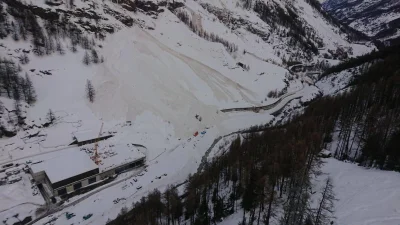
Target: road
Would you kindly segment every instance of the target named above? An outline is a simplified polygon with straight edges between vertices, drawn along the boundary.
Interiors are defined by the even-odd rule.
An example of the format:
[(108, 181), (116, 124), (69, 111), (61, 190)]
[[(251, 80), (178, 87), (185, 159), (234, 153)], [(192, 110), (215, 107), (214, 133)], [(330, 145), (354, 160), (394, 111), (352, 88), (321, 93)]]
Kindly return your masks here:
[[(275, 107), (284, 100), (293, 95), (304, 89), (304, 84), (303, 87), (300, 89), (296, 91), (289, 93), (286, 94), (281, 97), (275, 102), (271, 104), (266, 105), (249, 107), (235, 108), (229, 108), (220, 110), (220, 111), (225, 113), (229, 112), (246, 111), (252, 111), (257, 112), (261, 110), (269, 110), (274, 108)], [(283, 107), (287, 104), (286, 102), (286, 104), (281, 107)]]
[(141, 168), (141, 169), (125, 178), (108, 184), (100, 187), (85, 195), (80, 198), (73, 201), (65, 205), (58, 206), (47, 211), (47, 212), (28, 223), (27, 225), (31, 225), (48, 216), (71, 206), (73, 206), (79, 203), (96, 194), (106, 189), (131, 179), (144, 171), (144, 167)]

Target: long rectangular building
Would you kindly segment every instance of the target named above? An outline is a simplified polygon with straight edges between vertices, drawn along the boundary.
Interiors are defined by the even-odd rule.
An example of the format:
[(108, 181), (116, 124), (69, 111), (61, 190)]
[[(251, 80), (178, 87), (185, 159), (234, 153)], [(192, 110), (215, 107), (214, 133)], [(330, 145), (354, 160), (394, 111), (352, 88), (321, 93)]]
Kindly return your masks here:
[(145, 161), (145, 155), (132, 145), (126, 144), (128, 145), (120, 145), (109, 147), (100, 152), (101, 160), (100, 164), (96, 165), (90, 157), (90, 155), (78, 148), (74, 148), (51, 154), (55, 156), (47, 159), (40, 163), (36, 164), (30, 166), (30, 171), (36, 183), (47, 186), (51, 196), (60, 196), (68, 194), (124, 171), (130, 169), (143, 165)]
[(55, 157), (46, 160), (40, 163), (29, 166), (34, 179), (38, 183), (46, 184), (50, 188), (54, 195), (62, 195), (68, 193), (95, 182), (100, 179), (99, 174), (99, 168), (90, 158), (85, 152), (81, 151), (77, 148), (72, 148), (74, 149), (65, 150), (53, 155), (55, 155)]

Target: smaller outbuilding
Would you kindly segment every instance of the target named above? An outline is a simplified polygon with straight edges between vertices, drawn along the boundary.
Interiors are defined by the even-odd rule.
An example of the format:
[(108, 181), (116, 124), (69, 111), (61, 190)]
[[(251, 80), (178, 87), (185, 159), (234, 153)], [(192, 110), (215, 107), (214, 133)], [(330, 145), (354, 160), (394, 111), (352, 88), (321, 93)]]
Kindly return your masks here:
[(87, 144), (96, 143), (94, 142), (105, 140), (111, 137), (113, 137), (113, 135), (107, 134), (100, 134), (100, 137), (98, 131), (90, 130), (86, 130), (84, 131), (80, 131), (73, 133), (73, 138), (74, 142), (73, 142), (69, 145), (73, 145), (75, 144), (79, 146), (85, 145)]

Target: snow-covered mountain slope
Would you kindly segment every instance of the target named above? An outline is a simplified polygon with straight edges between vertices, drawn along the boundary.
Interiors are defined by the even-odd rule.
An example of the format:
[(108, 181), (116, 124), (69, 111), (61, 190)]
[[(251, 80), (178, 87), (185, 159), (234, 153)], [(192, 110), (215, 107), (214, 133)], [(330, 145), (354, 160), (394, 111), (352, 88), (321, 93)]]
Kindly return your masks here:
[[(253, 125), (264, 124), (274, 119), (273, 114), (291, 100), (302, 98), (309, 100), (317, 95), (319, 91), (305, 73), (292, 71), (289, 66), (295, 63), (310, 65), (335, 56), (338, 48), (343, 55), (355, 56), (371, 51), (374, 47), (349, 43), (346, 35), (323, 18), (320, 13), (303, 0), (294, 1), (248, 1), (250, 5), (241, 0), (188, 0), (181, 2), (119, 0), (115, 1), (77, 0), (73, 1), (39, 0), (26, 1), (14, 0), (1, 0), (1, 38), (0, 57), (14, 60), (16, 65), (21, 62), (20, 76), (26, 75), (31, 79), (37, 95), (36, 102), (29, 106), (21, 102), (25, 124), (17, 125), (13, 101), (2, 91), (0, 99), (4, 104), (6, 116), (1, 117), (2, 122), (8, 125), (15, 136), (0, 139), (0, 164), (12, 161), (41, 160), (66, 149), (72, 141), (72, 132), (83, 130), (98, 130), (104, 122), (104, 131), (116, 135), (108, 143), (137, 143), (147, 146), (148, 173), (137, 182), (144, 188), (139, 191), (134, 188), (122, 190), (123, 182), (59, 211), (56, 224), (65, 224), (65, 210), (79, 212), (79, 219), (86, 213), (94, 213), (93, 218), (85, 223), (101, 224), (116, 216), (122, 207), (129, 205), (154, 188), (165, 188), (168, 184), (182, 182), (188, 174), (196, 171), (204, 154), (215, 138)], [(220, 109), (259, 106), (274, 104), (257, 114), (251, 111), (224, 113)], [(87, 99), (85, 87), (88, 79), (92, 82), (96, 95), (93, 103)], [(0, 217), (10, 217), (22, 206), (14, 205), (11, 211), (0, 211)], [(50, 108), (57, 119), (49, 126), (46, 116)], [(126, 197), (128, 201), (115, 205), (111, 202), (117, 197)], [(35, 205), (22, 209), (34, 216)], [(208, 134), (192, 137), (194, 132), (206, 130)], [(282, 98), (268, 94), (272, 91), (282, 92)], [(168, 179), (159, 180), (153, 178), (168, 173)], [(92, 55), (88, 65), (83, 64), (87, 54)], [(99, 57), (98, 63), (94, 63), (93, 49)], [(27, 55), (29, 62), (22, 60)]]
[[(186, 1), (183, 5), (171, 6), (172, 12), (164, 7), (167, 2), (137, 4), (137, 13), (126, 10), (127, 3), (121, 1), (119, 5), (109, 1), (102, 3), (94, 1), (75, 1), (75, 6), (71, 8), (68, 4), (45, 4), (41, 1), (33, 1), (31, 6), (8, 0), (2, 4), (9, 13), (25, 6), (47, 26), (52, 26), (47, 19), (53, 16), (59, 17), (60, 24), (72, 24), (90, 39), (94, 36), (106, 36), (104, 41), (99, 40), (97, 44), (103, 48), (95, 47), (104, 58), (105, 62), (96, 66), (85, 66), (79, 63), (83, 56), (83, 51), (73, 54), (37, 57), (30, 53), (31, 63), (23, 67), (33, 78), (38, 88), (38, 100), (30, 115), (44, 115), (47, 109), (63, 110), (71, 105), (66, 102), (73, 101), (75, 105), (82, 101), (80, 109), (87, 108), (105, 119), (123, 118), (130, 120), (144, 111), (148, 110), (175, 124), (177, 132), (190, 134), (198, 124), (197, 120), (183, 121), (182, 115), (203, 115), (204, 123), (211, 125), (218, 119), (217, 110), (224, 107), (245, 106), (255, 106), (275, 100), (267, 98), (267, 93), (272, 90), (284, 88), (287, 73), (284, 63), (288, 61), (312, 61), (318, 57), (318, 46), (324, 52), (341, 47), (354, 47), (354, 55), (365, 53), (370, 48), (347, 43), (345, 35), (339, 35), (337, 29), (320, 17), (319, 13), (304, 1), (296, 1), (293, 5), (279, 1), (254, 2), (257, 13), (252, 10), (243, 9), (241, 1)], [(92, 78), (98, 94), (95, 103), (89, 105), (84, 99), (84, 81)], [(22, 41), (16, 42), (6, 38), (2, 43), (7, 46), (6, 51), (13, 51), (18, 48), (33, 50), (35, 46), (31, 47)], [(201, 30), (203, 34), (197, 35), (174, 15), (187, 11), (196, 30)], [(53, 77), (38, 78), (30, 69), (54, 70)], [(212, 42), (201, 37), (205, 34), (223, 37)], [(226, 51), (223, 41), (236, 46), (237, 50), (230, 52)], [(55, 99), (60, 99), (59, 106), (54, 105), (48, 93)], [(59, 42), (66, 48), (71, 43), (67, 40)], [(270, 16), (266, 12), (280, 16), (280, 20)], [(238, 64), (246, 65), (250, 70), (243, 70)], [(287, 20), (289, 15), (296, 16), (296, 20)], [(51, 83), (63, 83), (62, 88)], [(14, 53), (14, 57), (20, 56)]]
[[(344, 162), (331, 158), (324, 160), (324, 164), (321, 170), (324, 174), (317, 178), (314, 184), (316, 189), (323, 188), (323, 184), (328, 176), (332, 179), (333, 185), (333, 191), (335, 194), (334, 209), (334, 218), (332, 220), (334, 225), (341, 225), (345, 224), (358, 225), (394, 225), (399, 224), (400, 218), (398, 215), (399, 208), (398, 203), (400, 196), (397, 186), (399, 185), (399, 173), (390, 171), (385, 171), (363, 168), (351, 163)], [(242, 219), (243, 212), (239, 211), (238, 212), (225, 218), (219, 225), (228, 225), (235, 224)], [(318, 204), (317, 196), (312, 196), (316, 198), (315, 204)]]
[(384, 171), (360, 167), (355, 164), (343, 162), (333, 159), (326, 159), (322, 171), (325, 175), (320, 176), (318, 179), (322, 184), (328, 175), (332, 178), (334, 187), (333, 189), (336, 198), (335, 205), (335, 212), (334, 212), (336, 224), (373, 225), (392, 225), (399, 224), (400, 218), (398, 215), (399, 208), (398, 203), (400, 194), (396, 187), (399, 185), (399, 173), (391, 171)]
[(383, 41), (390, 41), (399, 37), (400, 35), (399, 29), (400, 27), (400, 2), (396, 0), (377, 0), (379, 1), (363, 0), (352, 1), (344, 0), (328, 0), (323, 3), (323, 8), (342, 22), (352, 27), (357, 30), (362, 32), (371, 37), (379, 39)]

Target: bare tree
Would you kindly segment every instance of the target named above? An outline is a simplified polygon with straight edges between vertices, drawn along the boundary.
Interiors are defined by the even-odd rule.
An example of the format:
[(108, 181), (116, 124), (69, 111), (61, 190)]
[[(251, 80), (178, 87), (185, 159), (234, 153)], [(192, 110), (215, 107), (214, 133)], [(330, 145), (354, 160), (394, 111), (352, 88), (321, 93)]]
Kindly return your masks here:
[(50, 108), (46, 116), (47, 121), (52, 124), (56, 119), (56, 118), (52, 110)]
[(88, 98), (90, 102), (94, 102), (95, 96), (95, 91), (93, 86), (90, 80), (87, 80), (86, 87), (86, 92), (87, 98)]
[(322, 195), (319, 206), (316, 213), (315, 218), (315, 225), (319, 225), (328, 224), (330, 219), (332, 218), (333, 211), (334, 207), (334, 201), (336, 200), (334, 196), (333, 187), (332, 181), (330, 177), (328, 177), (322, 192)]

